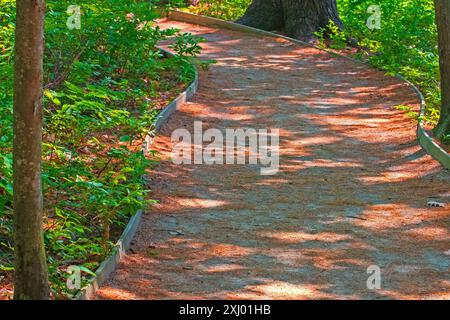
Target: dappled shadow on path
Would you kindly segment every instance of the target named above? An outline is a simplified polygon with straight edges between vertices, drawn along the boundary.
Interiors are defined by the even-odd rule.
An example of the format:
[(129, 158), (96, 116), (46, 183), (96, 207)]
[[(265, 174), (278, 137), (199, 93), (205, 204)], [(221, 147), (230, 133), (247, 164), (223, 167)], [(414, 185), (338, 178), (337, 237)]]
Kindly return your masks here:
[[(203, 57), (218, 60), (211, 70), (201, 74), (201, 87), (195, 98), (172, 117), (154, 144), (161, 157), (161, 165), (148, 175), (153, 199), (160, 201), (145, 216), (131, 251), (107, 285), (99, 290), (98, 299), (266, 299), (387, 299), (450, 298), (450, 241), (448, 208), (427, 208), (427, 201), (434, 198), (448, 203), (450, 174), (421, 150), (415, 140), (415, 123), (392, 107), (403, 104), (418, 110), (418, 99), (409, 87), (374, 70), (308, 47), (293, 45), (285, 40), (251, 36), (240, 33), (165, 21), (163, 27), (173, 25), (207, 38)], [(231, 128), (280, 129), (280, 172), (272, 176), (260, 176), (259, 165), (174, 165), (170, 158), (173, 145), (169, 138), (176, 128), (193, 129), (193, 121), (204, 120), (204, 128)], [(382, 288), (374, 291), (367, 288), (367, 267), (378, 264), (382, 271)]]

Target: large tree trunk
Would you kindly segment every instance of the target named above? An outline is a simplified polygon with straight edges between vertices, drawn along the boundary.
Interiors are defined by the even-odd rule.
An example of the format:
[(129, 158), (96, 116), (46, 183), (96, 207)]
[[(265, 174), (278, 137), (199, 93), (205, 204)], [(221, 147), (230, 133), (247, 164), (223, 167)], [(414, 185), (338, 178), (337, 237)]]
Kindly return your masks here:
[(450, 0), (435, 0), (436, 12), (436, 21), (438, 29), (439, 48), (440, 58), (441, 88), (442, 99), (440, 120), (435, 132), (438, 137), (442, 137), (446, 133), (450, 133)]
[(42, 83), (44, 39), (44, 22), (45, 0), (16, 0), (15, 57), (14, 69), (15, 73), (14, 96), (14, 147), (13, 151), (14, 193), (15, 272), (14, 279), (14, 299), (49, 299), (49, 290), (46, 260), (43, 239), (42, 222), (43, 212), (41, 178), (42, 106)]
[(269, 31), (274, 30), (284, 30), (289, 36), (307, 41), (312, 39), (314, 32), (318, 31), (322, 28), (326, 28), (330, 20), (334, 22), (338, 27), (343, 28), (337, 9), (336, 0), (254, 0), (247, 10), (243, 17), (238, 20), (239, 23)]

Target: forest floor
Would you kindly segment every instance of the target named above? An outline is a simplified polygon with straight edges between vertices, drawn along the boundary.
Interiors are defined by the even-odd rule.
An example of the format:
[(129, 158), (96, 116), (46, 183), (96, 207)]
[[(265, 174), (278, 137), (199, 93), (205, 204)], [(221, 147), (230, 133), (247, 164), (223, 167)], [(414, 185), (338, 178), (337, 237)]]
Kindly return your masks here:
[[(216, 64), (200, 75), (200, 88), (194, 99), (173, 115), (156, 139), (154, 147), (161, 157), (161, 164), (148, 175), (153, 198), (160, 202), (146, 212), (131, 249), (109, 281), (98, 291), (97, 299), (407, 299), (450, 299), (449, 187), (450, 173), (422, 151), (415, 138), (416, 123), (393, 107), (404, 104), (418, 109), (419, 100), (408, 86), (380, 72), (309, 47), (292, 44), (286, 40), (264, 37), (170, 21), (161, 21), (161, 27), (175, 27), (206, 38), (201, 58), (218, 60)], [(280, 129), (280, 172), (272, 176), (261, 176), (258, 165), (174, 165), (171, 160), (171, 134), (175, 129), (185, 128), (193, 133), (193, 122), (204, 120), (204, 130), (214, 127), (223, 131), (228, 128)], [(367, 289), (368, 269), (372, 264), (381, 267), (381, 289)], [(443, 208), (429, 208), (426, 203), (434, 198), (448, 204)]]

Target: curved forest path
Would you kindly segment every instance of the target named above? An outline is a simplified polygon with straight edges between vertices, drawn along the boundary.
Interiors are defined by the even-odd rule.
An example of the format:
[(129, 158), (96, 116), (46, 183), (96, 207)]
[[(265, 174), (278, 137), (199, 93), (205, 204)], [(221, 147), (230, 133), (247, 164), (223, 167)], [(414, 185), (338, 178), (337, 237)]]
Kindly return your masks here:
[[(200, 74), (200, 88), (194, 99), (173, 115), (155, 140), (154, 149), (160, 153), (161, 163), (148, 177), (152, 191), (151, 198), (160, 201), (146, 212), (131, 249), (109, 281), (97, 293), (97, 299), (341, 299), (450, 298), (449, 172), (421, 150), (415, 139), (416, 124), (393, 106), (408, 105), (418, 110), (419, 100), (408, 86), (375, 70), (306, 46), (295, 45), (285, 40), (162, 20), (161, 27), (175, 27), (206, 38), (201, 58), (218, 60), (209, 70)], [(193, 133), (193, 122), (203, 120), (205, 128), (233, 128), (280, 129), (280, 171), (274, 176), (262, 176), (256, 165), (174, 165), (171, 160), (171, 134), (175, 129), (185, 128)], [(367, 289), (367, 267), (377, 264), (381, 269), (381, 290)], [(447, 208), (426, 208), (429, 199), (439, 199), (447, 203)]]

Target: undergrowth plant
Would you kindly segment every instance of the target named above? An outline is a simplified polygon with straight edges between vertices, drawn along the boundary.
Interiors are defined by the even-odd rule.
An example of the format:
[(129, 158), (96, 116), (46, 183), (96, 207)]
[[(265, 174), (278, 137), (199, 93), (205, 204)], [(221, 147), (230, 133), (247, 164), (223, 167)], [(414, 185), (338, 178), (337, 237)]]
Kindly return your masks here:
[(226, 20), (236, 20), (242, 16), (252, 1), (250, 0), (209, 0), (205, 1), (199, 0), (201, 1), (195, 1), (196, 5), (189, 6), (187, 10), (193, 13), (219, 18)]

